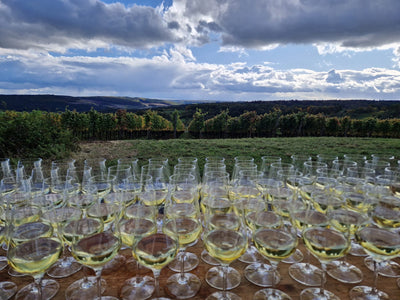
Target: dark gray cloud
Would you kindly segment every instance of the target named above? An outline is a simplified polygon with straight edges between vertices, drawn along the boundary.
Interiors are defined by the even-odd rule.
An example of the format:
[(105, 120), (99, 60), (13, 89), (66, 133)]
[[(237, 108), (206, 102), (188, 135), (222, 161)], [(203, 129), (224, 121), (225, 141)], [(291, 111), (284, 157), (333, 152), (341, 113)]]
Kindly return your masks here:
[[(360, 48), (384, 45), (400, 41), (400, 1), (396, 0), (371, 1), (361, 0), (287, 0), (283, 1), (271, 0), (211, 0), (193, 1), (178, 0), (181, 11), (175, 15), (182, 18), (181, 22), (188, 22), (192, 28), (196, 28), (199, 39), (203, 39), (204, 32), (216, 31), (221, 34), (223, 45), (229, 45), (256, 48), (264, 47), (273, 44), (283, 44), (336, 43), (345, 47)], [(211, 23), (213, 26), (204, 26)]]
[(56, 50), (71, 48), (80, 48), (89, 42), (88, 47), (124, 46), (130, 48), (145, 48), (162, 46), (166, 43), (181, 43), (196, 45), (207, 43), (211, 40), (210, 36), (214, 33), (219, 34), (223, 45), (253, 48), (261, 48), (276, 44), (336, 43), (344, 47), (357, 48), (371, 47), (400, 42), (400, 1), (396, 0), (369, 1), (363, 0), (287, 0), (283, 1), (267, 0), (175, 0), (171, 6), (165, 9), (134, 5), (129, 8), (120, 3), (106, 4), (98, 0), (0, 0), (0, 48), (19, 49), (37, 48)]
[(111, 4), (106, 4), (98, 0), (4, 0), (0, 0), (0, 48), (24, 49), (31, 48), (51, 48), (51, 44), (73, 48), (88, 41), (101, 41), (104, 45), (111, 44), (136, 48), (146, 48), (161, 45), (166, 42), (177, 42), (174, 33), (174, 27), (170, 28), (164, 20), (161, 12), (154, 8), (136, 5), (128, 8), (119, 3)]

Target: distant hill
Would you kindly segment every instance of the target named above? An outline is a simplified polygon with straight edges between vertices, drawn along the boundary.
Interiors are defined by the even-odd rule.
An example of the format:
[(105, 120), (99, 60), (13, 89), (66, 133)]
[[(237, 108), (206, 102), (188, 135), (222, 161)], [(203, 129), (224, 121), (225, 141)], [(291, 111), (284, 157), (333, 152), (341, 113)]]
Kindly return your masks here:
[(131, 111), (150, 109), (156, 108), (167, 107), (174, 105), (181, 105), (199, 103), (196, 101), (174, 101), (135, 97), (113, 97), (103, 96), (77, 97), (58, 95), (0, 95), (0, 109), (6, 110), (25, 111), (40, 110), (54, 112), (63, 111), (67, 108), (70, 110), (75, 110), (79, 112), (83, 112), (88, 111), (92, 108), (100, 112), (110, 112), (119, 109), (124, 109)]
[(368, 117), (374, 117), (379, 119), (396, 118), (400, 118), (400, 101), (396, 100), (389, 101), (385, 100), (377, 101), (379, 100), (279, 100), (275, 101), (225, 102), (212, 103), (214, 102), (182, 105), (154, 108), (159, 114), (169, 119), (175, 109), (179, 112), (181, 120), (186, 124), (192, 119), (194, 113), (199, 109), (206, 114), (205, 118), (209, 119), (220, 113), (227, 110), (231, 117), (237, 117), (247, 111), (254, 111), (259, 115), (271, 112), (275, 110), (279, 110), (284, 114), (303, 112), (311, 114), (322, 114), (328, 117), (342, 117), (347, 116), (356, 119), (360, 119)]

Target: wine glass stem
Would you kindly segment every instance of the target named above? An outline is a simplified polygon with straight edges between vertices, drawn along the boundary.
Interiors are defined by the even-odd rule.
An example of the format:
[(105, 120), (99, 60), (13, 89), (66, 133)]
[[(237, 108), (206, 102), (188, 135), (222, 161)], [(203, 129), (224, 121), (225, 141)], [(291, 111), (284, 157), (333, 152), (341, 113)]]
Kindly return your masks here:
[(159, 277), (161, 273), (161, 270), (159, 270), (153, 269), (153, 273), (155, 282), (155, 286), (156, 298), (159, 298), (160, 294), (159, 288), (160, 290), (159, 283)]
[(325, 263), (321, 263), (322, 273), (321, 284), (320, 289), (321, 299), (325, 299), (325, 289), (326, 275), (326, 271), (327, 267)]
[(277, 285), (277, 280), (276, 276), (275, 276), (277, 272), (278, 262), (276, 262), (271, 260), (268, 262), (270, 262), (272, 269), (271, 271), (272, 275), (272, 288), (275, 289)]
[(136, 278), (136, 284), (138, 285), (140, 281), (140, 265), (137, 259), (136, 261), (135, 259), (136, 263), (136, 268), (137, 270), (135, 278)]
[(98, 299), (101, 299), (102, 292), (101, 283), (101, 277), (102, 269), (95, 269), (97, 270), (93, 270), (95, 271), (97, 286), (97, 295)]
[(184, 282), (185, 273), (184, 269), (185, 271), (185, 259), (186, 253), (184, 249), (179, 250), (181, 251), (181, 258), (180, 275), (180, 281)]
[(221, 264), (221, 265), (223, 272), (223, 283), (222, 281), (223, 285), (222, 288), (223, 292), (223, 296), (224, 298), (222, 299), (226, 299), (227, 298), (226, 294), (227, 288), (227, 281), (228, 269), (229, 265), (225, 264)]
[(43, 296), (42, 298), (42, 282), (43, 274), (41, 274), (36, 276), (35, 275), (34, 280), (37, 290), (37, 298), (38, 300), (42, 300)]
[(377, 283), (379, 274), (379, 270), (378, 269), (379, 264), (374, 258), (373, 263), (374, 274), (373, 281), (373, 292), (376, 293), (377, 291)]

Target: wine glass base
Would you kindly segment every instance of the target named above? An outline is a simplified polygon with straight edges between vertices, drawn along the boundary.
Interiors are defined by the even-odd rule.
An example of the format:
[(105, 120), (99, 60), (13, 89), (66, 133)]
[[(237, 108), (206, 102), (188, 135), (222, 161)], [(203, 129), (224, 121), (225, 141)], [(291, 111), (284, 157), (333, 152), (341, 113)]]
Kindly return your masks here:
[(196, 275), (189, 273), (184, 273), (182, 279), (182, 274), (178, 273), (169, 277), (167, 280), (166, 286), (170, 293), (178, 299), (188, 299), (193, 297), (197, 294), (200, 289), (201, 285), (201, 281)]
[(320, 286), (323, 276), (323, 271), (319, 268), (311, 264), (307, 263), (297, 263), (299, 264), (294, 264), (289, 267), (289, 274), (291, 278), (299, 283), (300, 283), (307, 286)]
[(328, 290), (323, 290), (323, 293), (320, 288), (308, 288), (304, 290), (303, 290), (300, 295), (300, 300), (340, 300), (340, 298), (331, 292), (327, 291)]
[(7, 300), (14, 296), (18, 289), (17, 285), (15, 283), (8, 281), (2, 281), (4, 282), (0, 282), (0, 299), (5, 300)]
[(82, 265), (80, 264), (71, 257), (66, 257), (63, 259), (58, 261), (46, 272), (48, 276), (55, 278), (63, 278), (68, 277), (82, 269)]
[[(97, 294), (97, 279), (93, 276), (88, 276), (90, 277), (85, 277), (74, 282), (65, 290), (65, 300), (76, 300), (85, 299), (96, 298)], [(106, 281), (103, 279), (101, 279), (101, 293), (104, 293), (106, 286)]]
[(106, 275), (117, 271), (126, 264), (126, 259), (124, 255), (118, 254), (116, 256), (103, 267), (102, 274)]
[[(185, 255), (184, 260), (184, 272), (188, 272), (194, 269), (198, 266), (199, 262), (199, 261), (198, 257), (194, 254), (190, 252), (185, 252), (184, 255)], [(182, 257), (183, 253), (179, 252), (175, 259), (168, 265), (168, 268), (175, 272), (179, 272), (181, 271)]]
[(343, 261), (333, 261), (327, 264), (327, 273), (333, 278), (341, 282), (346, 283), (355, 284), (361, 282), (363, 278), (363, 275), (361, 270), (355, 266), (347, 262)]
[[(206, 274), (205, 280), (211, 287), (222, 290), (223, 288), (223, 269), (221, 266), (217, 266), (208, 270)], [(238, 271), (231, 267), (227, 267), (226, 282), (226, 290), (230, 290), (235, 288), (240, 285), (241, 279), (241, 275)]]
[(238, 260), (244, 263), (252, 264), (253, 263), (263, 263), (264, 259), (263, 258), (259, 253), (254, 246), (249, 246), (246, 251)]
[(265, 287), (269, 287), (274, 286), (279, 283), (280, 279), (280, 276), (278, 272), (274, 271), (274, 270), (270, 265), (264, 264), (260, 264), (256, 263), (250, 265), (245, 268), (244, 273), (245, 278), (252, 283), (258, 286)]
[(203, 261), (204, 262), (210, 265), (219, 266), (220, 264), (221, 263), (216, 260), (216, 259), (209, 255), (209, 253), (205, 250), (203, 250), (201, 254), (201, 256), (200, 256)]
[[(379, 275), (386, 277), (391, 277), (393, 278), (400, 277), (400, 266), (398, 263), (389, 260), (389, 261), (380, 262), (380, 263), (377, 262), (378, 265), (379, 263), (378, 270)], [(374, 270), (374, 261), (371, 257), (367, 257), (363, 260), (368, 269), (372, 271)]]
[(299, 263), (303, 260), (304, 256), (302, 252), (298, 249), (296, 249), (294, 253), (290, 256), (287, 258), (282, 260), (283, 263), (291, 264), (295, 263)]
[(208, 300), (222, 300), (220, 299), (229, 300), (241, 300), (241, 297), (233, 293), (229, 292), (223, 292), (219, 291), (210, 295), (205, 299)]
[(153, 293), (155, 289), (155, 285), (154, 278), (147, 276), (141, 276), (137, 277), (134, 277), (127, 280), (125, 282), (121, 289), (120, 296), (123, 300), (144, 300), (150, 298)]
[(378, 290), (368, 286), (357, 286), (351, 289), (349, 294), (351, 300), (359, 300), (363, 299), (372, 300), (388, 300), (390, 299), (388, 295), (384, 292)]
[(288, 295), (285, 293), (277, 289), (267, 288), (269, 289), (264, 289), (257, 291), (254, 295), (253, 300), (291, 300), (292, 298)]
[(368, 255), (365, 251), (363, 247), (355, 243), (352, 243), (351, 246), (351, 248), (349, 252), (350, 255), (363, 257), (364, 256), (368, 256)]
[(18, 272), (12, 268), (9, 268), (8, 270), (8, 274), (13, 277), (21, 277), (28, 276), (27, 274)]
[(0, 256), (0, 271), (6, 268), (8, 265), (7, 257), (3, 256)]
[[(59, 285), (56, 280), (48, 279), (44, 279), (41, 283), (41, 288), (42, 298), (43, 300), (47, 300), (51, 299), (56, 295), (59, 290)], [(19, 290), (15, 296), (14, 300), (19, 300), (28, 299), (32, 300), (39, 299), (39, 296), (36, 284), (35, 283), (31, 283)]]

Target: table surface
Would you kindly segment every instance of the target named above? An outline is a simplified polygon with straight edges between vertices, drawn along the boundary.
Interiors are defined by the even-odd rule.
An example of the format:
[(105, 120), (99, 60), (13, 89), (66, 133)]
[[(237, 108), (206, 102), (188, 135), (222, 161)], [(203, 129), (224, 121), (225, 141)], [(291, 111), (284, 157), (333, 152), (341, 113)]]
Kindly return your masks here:
[[(104, 295), (110, 295), (118, 297), (122, 286), (125, 280), (135, 275), (135, 268), (129, 267), (131, 264), (125, 263), (116, 270), (104, 272), (103, 277), (107, 282), (107, 288)], [(278, 268), (282, 278), (277, 288), (285, 292), (294, 299), (300, 299), (300, 292), (307, 287), (296, 282), (288, 275), (288, 270), (289, 264), (280, 263)], [(216, 290), (208, 285), (204, 280), (206, 272), (212, 267), (200, 260), (200, 265), (190, 273), (196, 274), (202, 281), (201, 289), (193, 299), (204, 299)], [(349, 299), (348, 292), (357, 284), (345, 284), (327, 276), (326, 289), (334, 293), (342, 299)], [(397, 278), (392, 278), (379, 276), (378, 283), (378, 287), (389, 295), (390, 299), (400, 299), (400, 290), (396, 282)], [(242, 275), (241, 284), (232, 291), (241, 296), (243, 300), (249, 300), (253, 298), (254, 293), (262, 288), (251, 283)], [(357, 266), (363, 271), (364, 279), (359, 285), (367, 285), (372, 286), (373, 280), (373, 272), (367, 269), (363, 261), (365, 257), (359, 257), (348, 255), (347, 260)], [(68, 286), (72, 282), (83, 277), (84, 271), (79, 272), (67, 278), (57, 279), (60, 285), (60, 290), (53, 299), (64, 299), (64, 291)], [(11, 280), (17, 284), (20, 288), (33, 281), (30, 276), (21, 277), (10, 277), (5, 269), (0, 274), (0, 280)], [(162, 270), (160, 279), (161, 295), (168, 295), (164, 288), (166, 279), (174, 273), (167, 267)], [(196, 245), (187, 249), (187, 250), (200, 256), (203, 246), (200, 240)], [(239, 261), (235, 261), (230, 265), (242, 273), (247, 264), (243, 263)], [(127, 260), (132, 257), (129, 248), (120, 252)], [(147, 274), (152, 276), (152, 272), (147, 269), (141, 267), (140, 275)], [(320, 266), (319, 262), (312, 256), (310, 262), (316, 265)], [(299, 245), (299, 249), (305, 254), (304, 245)]]

